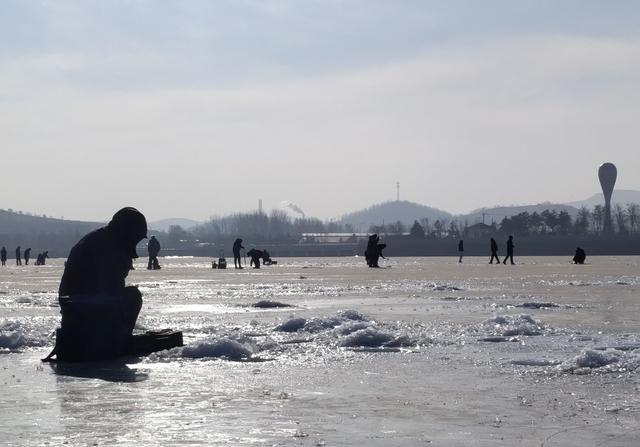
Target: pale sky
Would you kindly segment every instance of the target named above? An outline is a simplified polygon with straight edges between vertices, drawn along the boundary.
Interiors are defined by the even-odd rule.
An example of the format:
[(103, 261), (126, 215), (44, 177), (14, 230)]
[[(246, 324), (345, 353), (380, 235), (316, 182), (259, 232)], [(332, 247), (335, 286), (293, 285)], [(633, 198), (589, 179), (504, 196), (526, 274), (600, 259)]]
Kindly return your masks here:
[(0, 207), (81, 220), (107, 220), (120, 206), (135, 206), (153, 220), (170, 217), (203, 218), (256, 209), (261, 198), (267, 211), (285, 201), (296, 203), (307, 215), (328, 219), (396, 197), (396, 180), (401, 182), (401, 198), (461, 214), (482, 206), (578, 201), (598, 192), (597, 167), (606, 160), (618, 165), (618, 189), (640, 189), (640, 125), (640, 1), (516, 1), (375, 1), (252, 1), (0, 0), (0, 139), (1, 161)]

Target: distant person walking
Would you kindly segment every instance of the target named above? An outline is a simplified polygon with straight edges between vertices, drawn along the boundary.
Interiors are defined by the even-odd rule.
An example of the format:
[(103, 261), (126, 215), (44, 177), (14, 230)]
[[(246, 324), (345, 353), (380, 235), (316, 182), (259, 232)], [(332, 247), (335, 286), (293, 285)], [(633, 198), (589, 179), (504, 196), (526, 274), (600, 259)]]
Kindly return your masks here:
[(31, 248), (27, 248), (24, 252), (23, 256), (25, 261), (25, 265), (28, 265), (30, 258)]
[[(245, 248), (242, 245), (242, 239), (238, 238), (234, 241), (234, 242), (232, 250), (233, 251), (234, 259), (234, 265), (236, 269), (240, 269), (244, 268), (242, 266), (240, 254), (240, 250)], [(258, 263), (258, 267), (259, 269), (259, 265)]]
[(510, 259), (511, 266), (515, 264), (513, 258), (513, 252), (514, 246), (513, 241), (513, 237), (514, 236), (510, 235), (507, 242), (507, 254), (502, 264), (506, 264), (507, 260)]
[(21, 256), (21, 248), (19, 245), (16, 249), (15, 253), (16, 257), (16, 265), (22, 265)]
[(7, 251), (5, 246), (2, 246), (2, 247), (0, 251), (0, 259), (2, 266), (6, 266), (7, 255)]
[(148, 255), (149, 257), (147, 270), (158, 270), (161, 268), (158, 261), (157, 257), (161, 248), (160, 244), (155, 236), (151, 236), (148, 243)]
[(498, 265), (500, 264), (500, 260), (497, 254), (498, 250), (498, 246), (497, 243), (494, 238), (491, 238), (490, 241), (491, 258), (489, 264), (493, 264), (494, 257)]
[(461, 263), (463, 258), (464, 248), (463, 240), (460, 240), (458, 244), (459, 259), (459, 263)]

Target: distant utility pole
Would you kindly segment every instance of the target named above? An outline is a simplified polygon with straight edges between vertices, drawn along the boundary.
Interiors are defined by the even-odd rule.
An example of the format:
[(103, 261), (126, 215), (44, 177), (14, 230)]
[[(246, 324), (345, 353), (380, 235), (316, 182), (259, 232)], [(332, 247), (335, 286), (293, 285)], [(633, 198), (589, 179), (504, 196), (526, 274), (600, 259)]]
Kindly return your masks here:
[(400, 182), (398, 182), (400, 181), (396, 182), (397, 195), (397, 201), (400, 201)]

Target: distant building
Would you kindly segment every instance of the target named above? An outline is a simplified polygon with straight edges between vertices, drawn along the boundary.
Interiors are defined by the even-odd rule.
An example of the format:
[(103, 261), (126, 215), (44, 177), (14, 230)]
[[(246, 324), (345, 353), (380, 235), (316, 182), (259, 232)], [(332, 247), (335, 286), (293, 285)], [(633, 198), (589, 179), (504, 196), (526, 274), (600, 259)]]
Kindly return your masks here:
[(464, 237), (470, 239), (486, 239), (491, 237), (495, 232), (495, 227), (482, 223), (477, 223), (466, 228), (465, 232)]

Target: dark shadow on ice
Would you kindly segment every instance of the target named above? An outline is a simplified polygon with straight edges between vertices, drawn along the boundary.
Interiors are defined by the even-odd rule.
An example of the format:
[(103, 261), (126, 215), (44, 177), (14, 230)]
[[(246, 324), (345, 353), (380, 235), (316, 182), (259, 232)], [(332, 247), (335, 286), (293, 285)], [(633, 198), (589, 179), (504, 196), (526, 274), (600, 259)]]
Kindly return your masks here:
[(516, 305), (514, 306), (516, 307), (534, 309), (539, 309), (556, 308), (560, 307), (559, 305), (554, 303), (548, 302), (524, 302), (524, 303)]
[(262, 300), (252, 305), (252, 307), (259, 308), (283, 308), (294, 307), (293, 305), (276, 301), (266, 300)]
[(124, 362), (119, 361), (117, 362), (83, 362), (79, 363), (65, 362), (53, 362), (49, 364), (54, 373), (59, 376), (94, 379), (98, 379), (110, 382), (123, 382), (127, 383), (140, 382), (147, 380), (149, 376), (148, 373), (132, 369)]

